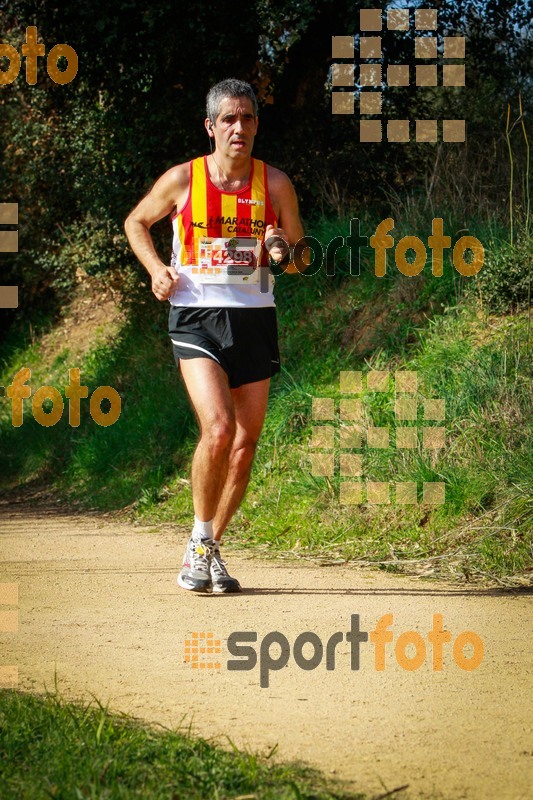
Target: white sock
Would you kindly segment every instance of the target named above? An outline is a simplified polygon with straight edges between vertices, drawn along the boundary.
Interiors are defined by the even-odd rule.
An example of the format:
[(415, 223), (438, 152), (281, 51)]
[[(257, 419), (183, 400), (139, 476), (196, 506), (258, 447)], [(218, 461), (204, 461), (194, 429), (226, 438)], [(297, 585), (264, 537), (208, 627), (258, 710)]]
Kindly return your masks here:
[(195, 516), (194, 520), (194, 525), (192, 533), (193, 538), (198, 539), (213, 539), (213, 520), (205, 521), (201, 521)]

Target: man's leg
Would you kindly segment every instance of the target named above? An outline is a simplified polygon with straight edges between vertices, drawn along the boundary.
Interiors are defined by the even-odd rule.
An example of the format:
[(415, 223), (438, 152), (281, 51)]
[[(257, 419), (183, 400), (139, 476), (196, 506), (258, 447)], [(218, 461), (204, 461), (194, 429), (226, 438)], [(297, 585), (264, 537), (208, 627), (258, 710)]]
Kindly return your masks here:
[(266, 411), (270, 379), (267, 379), (242, 386), (232, 391), (235, 414), (236, 430), (229, 455), (229, 461), (226, 480), (219, 501), (213, 524), (215, 542), (210, 567), (212, 582), (212, 592), (217, 593), (232, 593), (242, 591), (238, 580), (230, 575), (220, 553), (220, 540), (226, 527), (239, 505), (245, 492), (248, 483), (257, 441), (259, 437)]
[(208, 521), (214, 518), (219, 501), (227, 477), (229, 455), (236, 429), (234, 403), (227, 376), (223, 369), (215, 361), (208, 358), (180, 359), (181, 372), (200, 428), (200, 438), (192, 461), (192, 487), (195, 516), (202, 521)]
[(248, 483), (257, 442), (260, 435), (266, 413), (270, 382), (269, 378), (230, 390), (232, 395), (236, 428), (230, 451), (226, 479), (219, 499), (213, 524), (215, 541), (220, 541), (224, 530), (240, 504)]
[[(180, 360), (182, 374), (199, 423), (201, 435), (193, 460), (192, 486), (196, 528), (199, 519), (213, 531), (215, 543), (199, 543), (193, 534), (189, 542), (178, 582), (183, 588), (199, 591), (212, 591), (217, 593), (240, 592), (241, 588), (238, 580), (229, 575), (218, 549), (221, 536), (243, 497), (248, 483), (256, 445), (261, 431), (267, 407), (270, 379), (252, 383), (230, 390), (226, 374), (216, 363), (206, 359)], [(211, 580), (206, 579), (208, 569)]]
[(195, 517), (194, 527), (186, 549), (182, 567), (178, 577), (178, 584), (184, 589), (197, 592), (217, 592), (240, 591), (239, 582), (229, 577), (223, 582), (212, 579), (212, 563), (214, 559), (213, 520), (228, 470), (229, 455), (236, 428), (233, 402), (226, 373), (216, 361), (206, 358), (180, 359), (180, 367), (187, 390), (200, 427), (200, 438), (193, 458), (192, 471), (192, 488)]

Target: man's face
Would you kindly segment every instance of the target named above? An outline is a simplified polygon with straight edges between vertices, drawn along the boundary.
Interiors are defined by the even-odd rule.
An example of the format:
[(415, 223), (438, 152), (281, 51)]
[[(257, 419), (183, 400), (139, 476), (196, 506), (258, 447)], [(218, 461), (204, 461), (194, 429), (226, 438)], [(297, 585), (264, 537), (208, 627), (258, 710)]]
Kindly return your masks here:
[[(258, 125), (258, 118), (254, 116), (253, 102), (247, 97), (233, 98), (229, 97), (222, 100), (219, 107), (219, 113), (211, 130), (214, 136), (217, 151), (232, 158), (249, 157), (251, 153)], [(206, 126), (209, 132), (208, 122), (206, 119)]]

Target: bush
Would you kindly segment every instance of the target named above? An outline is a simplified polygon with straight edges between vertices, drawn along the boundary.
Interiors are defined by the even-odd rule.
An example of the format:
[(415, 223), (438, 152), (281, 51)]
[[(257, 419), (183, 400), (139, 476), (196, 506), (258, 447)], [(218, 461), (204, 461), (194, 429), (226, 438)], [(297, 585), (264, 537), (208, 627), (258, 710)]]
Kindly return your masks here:
[(476, 285), (482, 299), (483, 304), (490, 310), (497, 313), (522, 310), (528, 307), (531, 297), (531, 283), (533, 267), (533, 242), (531, 237), (525, 237), (515, 245), (509, 244), (503, 247), (496, 247), (486, 252), (485, 263), (477, 278)]

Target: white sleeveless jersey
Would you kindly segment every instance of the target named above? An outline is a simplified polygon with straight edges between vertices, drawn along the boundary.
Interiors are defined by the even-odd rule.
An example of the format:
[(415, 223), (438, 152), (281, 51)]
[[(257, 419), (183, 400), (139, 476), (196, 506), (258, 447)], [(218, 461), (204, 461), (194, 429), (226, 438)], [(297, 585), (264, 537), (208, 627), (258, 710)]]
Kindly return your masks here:
[(268, 266), (268, 255), (263, 245), (265, 229), (269, 225), (277, 226), (278, 222), (271, 205), (268, 190), (266, 163), (252, 158), (250, 180), (246, 187), (236, 192), (223, 192), (214, 185), (209, 175), (206, 156), (190, 161), (189, 193), (183, 208), (172, 215), (173, 237), (172, 263), (179, 275), (178, 287), (169, 299), (173, 306), (200, 307), (267, 307), (276, 305), (273, 294), (274, 278)]

